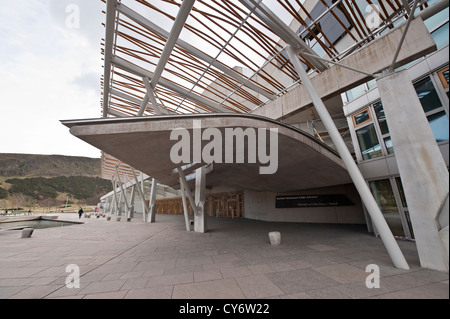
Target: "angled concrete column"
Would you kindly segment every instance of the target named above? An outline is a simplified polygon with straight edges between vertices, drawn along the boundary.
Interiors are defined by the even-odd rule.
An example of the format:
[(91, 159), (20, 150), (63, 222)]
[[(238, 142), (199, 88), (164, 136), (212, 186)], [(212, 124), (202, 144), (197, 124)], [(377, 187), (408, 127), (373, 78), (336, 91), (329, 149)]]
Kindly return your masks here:
[(157, 186), (157, 182), (155, 178), (153, 178), (152, 181), (150, 197), (149, 204), (149, 211), (148, 222), (153, 223), (155, 222), (156, 208), (156, 196)]
[(120, 193), (117, 206), (116, 207), (116, 214), (117, 216), (121, 216), (122, 208), (122, 200), (123, 196), (122, 193)]
[(203, 233), (207, 230), (205, 209), (206, 195), (206, 169), (204, 166), (196, 170), (195, 191), (195, 205), (197, 209), (194, 213), (194, 231)]
[(139, 181), (133, 168), (131, 168), (135, 182), (135, 190), (136, 188), (139, 192), (141, 198), (142, 210), (143, 214), (143, 218), (144, 222), (147, 221), (148, 215), (148, 208), (145, 200), (144, 189), (144, 179), (143, 174), (141, 171), (140, 181)]
[(124, 206), (124, 211), (125, 215), (127, 215), (129, 210), (128, 199), (127, 200), (126, 188), (124, 189), (123, 185), (119, 179), (120, 191), (120, 205), (119, 216), (121, 216), (122, 200), (123, 199), (125, 207)]
[[(146, 204), (145, 196), (144, 191), (144, 184), (143, 173), (141, 173), (141, 183), (140, 183), (138, 188), (140, 192), (142, 204), (143, 219), (145, 222), (148, 216), (148, 208)], [(137, 181), (137, 177), (135, 175), (135, 177)]]
[(106, 198), (104, 203), (103, 204), (103, 208), (105, 213), (107, 213), (109, 210), (110, 205), (110, 201), (111, 197), (107, 197), (109, 198)]
[[(448, 263), (449, 259), (448, 243), (443, 242), (444, 237), (440, 232), (448, 231), (448, 210), (442, 209), (445, 205), (449, 191), (449, 174), (421, 104), (411, 80), (405, 70), (381, 78), (377, 80), (378, 87), (393, 145), (415, 236), (419, 256), (422, 267), (444, 271), (448, 271), (449, 267)], [(441, 225), (440, 221), (446, 221), (447, 225)]]
[(141, 201), (143, 214), (143, 220), (144, 222), (147, 221), (148, 215), (148, 208), (145, 200), (144, 189), (144, 179), (143, 174), (141, 171), (140, 178), (140, 183), (139, 181), (133, 168), (131, 168), (135, 182), (135, 184), (139, 192), (141, 197)]
[(186, 230), (189, 231), (191, 230), (189, 218), (188, 213), (188, 211), (186, 199), (186, 194), (184, 186), (184, 184), (180, 179), (181, 192), (182, 200), (183, 210), (185, 221)]
[[(180, 177), (181, 190), (183, 198), (183, 207), (185, 216), (186, 228), (189, 232), (190, 230), (190, 224), (188, 219), (187, 208), (187, 204), (184, 197), (187, 195), (189, 202), (194, 213), (194, 220), (199, 213), (198, 212), (199, 208), (196, 204), (196, 202), (187, 182), (185, 175), (182, 169), (181, 168), (177, 168), (178, 173)], [(197, 231), (195, 227), (194, 226), (194, 231)]]
[(128, 213), (128, 216), (126, 217), (132, 218), (134, 217), (134, 213), (135, 197), (136, 187), (138, 187), (138, 185), (132, 185), (131, 193), (130, 202)]
[(409, 269), (409, 266), (400, 249), (379, 208), (364, 179), (339, 132), (332, 119), (325, 105), (319, 96), (307, 73), (300, 62), (298, 56), (290, 45), (287, 45), (286, 51), (297, 72), (313, 103), (335, 146), (340, 155), (353, 182), (361, 197), (362, 201), (371, 217), (374, 224), (378, 230), (385, 246), (395, 266), (401, 269)]
[(110, 211), (111, 214), (116, 214), (117, 212), (117, 208), (119, 204), (118, 203), (118, 199), (116, 191), (116, 182), (114, 181), (112, 181), (113, 191), (113, 200)]
[(114, 195), (113, 196), (113, 197), (110, 204), (109, 211), (109, 212), (111, 215), (114, 214), (116, 203), (116, 199)]

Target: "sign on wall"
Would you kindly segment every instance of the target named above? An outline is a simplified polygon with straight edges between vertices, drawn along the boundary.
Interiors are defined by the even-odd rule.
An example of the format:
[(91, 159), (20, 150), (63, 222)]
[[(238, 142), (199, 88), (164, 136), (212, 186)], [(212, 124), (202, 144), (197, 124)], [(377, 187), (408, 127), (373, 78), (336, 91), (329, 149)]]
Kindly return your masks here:
[(309, 207), (317, 207), (350, 206), (355, 204), (342, 194), (328, 194), (326, 195), (286, 195), (276, 196), (276, 201), (275, 208), (286, 208)]

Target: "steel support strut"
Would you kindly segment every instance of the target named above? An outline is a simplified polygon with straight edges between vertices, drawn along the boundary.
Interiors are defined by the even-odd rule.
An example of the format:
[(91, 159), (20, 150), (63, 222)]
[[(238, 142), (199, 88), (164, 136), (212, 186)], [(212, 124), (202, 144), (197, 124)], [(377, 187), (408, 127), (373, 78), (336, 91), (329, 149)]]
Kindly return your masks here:
[(316, 109), (332, 140), (352, 179), (352, 180), (360, 195), (364, 204), (368, 211), (393, 262), (395, 267), (403, 269), (409, 269), (408, 264), (403, 255), (398, 245), (371, 192), (367, 184), (352, 157), (345, 143), (340, 134), (323, 102), (317, 93), (314, 87), (300, 61), (297, 54), (289, 44), (286, 49), (287, 54), (288, 53), (290, 60), (294, 66)]

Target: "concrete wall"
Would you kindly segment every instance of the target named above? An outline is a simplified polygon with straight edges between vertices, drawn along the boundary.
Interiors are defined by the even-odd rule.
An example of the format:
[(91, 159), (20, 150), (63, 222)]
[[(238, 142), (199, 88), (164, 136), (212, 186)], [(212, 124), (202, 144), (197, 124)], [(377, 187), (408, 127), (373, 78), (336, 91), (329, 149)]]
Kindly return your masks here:
[[(359, 163), (358, 166), (365, 179), (378, 179), (387, 177), (392, 176), (400, 175), (398, 165), (396, 160), (395, 155), (390, 155), (383, 157), (377, 158)], [(445, 162), (448, 168), (449, 165), (449, 145), (448, 141), (439, 144), (438, 146)]]
[[(389, 33), (379, 38), (363, 48), (355, 52), (341, 61), (340, 63), (371, 73), (377, 73), (389, 66), (392, 62), (392, 58), (396, 51), (406, 25), (402, 25)], [(369, 76), (349, 70), (336, 65), (319, 74), (315, 74), (310, 78), (319, 95), (322, 99), (327, 100), (371, 79)], [(297, 85), (288, 92), (277, 99), (268, 103), (261, 107), (254, 110), (253, 114), (265, 116), (274, 119), (285, 119), (312, 106), (312, 102), (306, 89), (303, 85)], [(436, 46), (433, 40), (423, 22), (419, 17), (412, 21), (399, 54), (396, 67), (413, 61), (418, 58), (430, 53), (436, 50)]]
[[(355, 188), (352, 184), (351, 184), (316, 189), (312, 189), (289, 193), (260, 192), (244, 190), (244, 214), (245, 218), (268, 221), (298, 222), (313, 223), (357, 224), (364, 224), (366, 223), (360, 198)], [(355, 205), (351, 206), (329, 207), (288, 208), (275, 208), (275, 197), (278, 195), (324, 195), (327, 194), (345, 194)]]

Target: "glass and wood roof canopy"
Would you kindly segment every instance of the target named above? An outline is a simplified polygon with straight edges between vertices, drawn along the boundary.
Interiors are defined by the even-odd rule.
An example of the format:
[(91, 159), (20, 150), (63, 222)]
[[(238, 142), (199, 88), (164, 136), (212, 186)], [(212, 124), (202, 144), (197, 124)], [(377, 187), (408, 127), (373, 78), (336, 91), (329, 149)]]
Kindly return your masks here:
[(220, 112), (246, 113), (282, 95), (298, 81), (298, 77), (284, 50), (286, 43), (296, 48), (305, 67), (311, 72), (321, 72), (330, 65), (326, 60), (337, 62), (349, 54), (368, 43), (385, 30), (391, 28), (409, 14), (413, 1), (401, 0), (372, 1), (368, 0), (219, 0), (108, 0), (106, 6), (106, 36), (102, 45), (102, 52), (105, 57), (105, 74), (102, 82), (103, 92), (103, 116), (131, 116), (161, 114)]
[[(406, 20), (414, 7), (418, 11), (426, 9), (434, 0), (171, 0), (101, 0), (105, 5), (105, 37), (101, 43), (104, 60), (104, 75), (101, 82), (103, 93), (101, 103), (103, 117), (124, 117), (195, 113), (248, 113), (278, 98), (300, 82), (298, 76), (285, 51), (287, 45), (293, 47), (304, 67), (312, 76), (325, 70)], [(116, 159), (104, 153), (103, 176), (107, 178), (115, 174)]]

